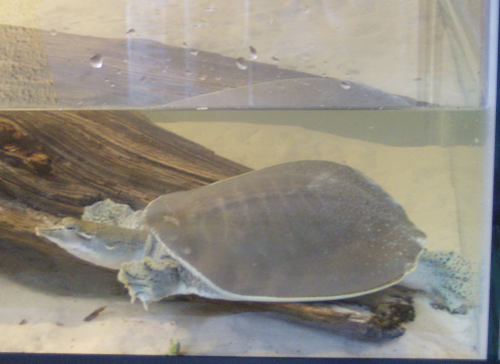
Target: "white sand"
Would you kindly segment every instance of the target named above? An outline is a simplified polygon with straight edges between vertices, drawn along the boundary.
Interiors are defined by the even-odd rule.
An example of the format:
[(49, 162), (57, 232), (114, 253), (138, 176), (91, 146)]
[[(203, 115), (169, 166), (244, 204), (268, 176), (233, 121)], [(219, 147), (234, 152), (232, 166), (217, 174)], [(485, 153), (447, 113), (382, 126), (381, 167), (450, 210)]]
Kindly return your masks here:
[[(325, 332), (274, 319), (265, 314), (245, 313), (230, 313), (200, 304), (173, 302), (163, 302), (152, 304), (149, 312), (143, 311), (141, 304), (130, 305), (126, 296), (94, 298), (53, 296), (43, 292), (35, 292), (4, 277), (0, 277), (0, 351), (37, 352), (141, 354), (167, 354), (170, 338), (174, 337), (181, 342), (183, 353), (191, 355), (247, 355), (349, 357), (474, 358), (478, 357), (476, 315), (474, 311), (462, 316), (432, 309), (428, 298), (417, 294), (415, 301), (417, 321), (404, 325), (408, 331), (400, 338), (383, 343), (366, 343), (348, 339)], [(168, 129), (211, 148), (222, 155), (254, 168), (291, 160), (319, 158), (343, 162), (361, 170), (379, 183), (401, 202), (411, 217), (429, 236), (428, 247), (432, 249), (459, 249), (455, 198), (450, 175), (448, 151), (440, 146), (407, 148), (385, 146), (308, 130), (298, 127), (272, 126), (222, 122), (209, 123), (193, 122), (163, 124)], [(82, 322), (83, 318), (102, 305), (109, 306), (99, 317), (89, 322)], [(24, 319), (28, 322), (23, 325), (18, 324)]]
[[(408, 330), (402, 338), (383, 343), (365, 343), (344, 338), (327, 333), (274, 319), (264, 314), (211, 312), (199, 304), (164, 302), (151, 305), (149, 312), (145, 312), (140, 304), (130, 305), (126, 297), (110, 299), (95, 299), (56, 297), (30, 291), (14, 284), (2, 277), (0, 283), (2, 287), (0, 337), (0, 350), (6, 352), (135, 354), (165, 355), (168, 351), (170, 338), (174, 337), (181, 342), (182, 352), (191, 355), (237, 355), (351, 357), (471, 358), (476, 355), (470, 346), (469, 337), (469, 316), (452, 316), (444, 312), (429, 309), (429, 302), (424, 298), (416, 298), (417, 320), (405, 326)], [(89, 322), (82, 322), (83, 318), (97, 308), (105, 305), (109, 306), (99, 317)], [(18, 325), (23, 318), (28, 322), (24, 325)]]

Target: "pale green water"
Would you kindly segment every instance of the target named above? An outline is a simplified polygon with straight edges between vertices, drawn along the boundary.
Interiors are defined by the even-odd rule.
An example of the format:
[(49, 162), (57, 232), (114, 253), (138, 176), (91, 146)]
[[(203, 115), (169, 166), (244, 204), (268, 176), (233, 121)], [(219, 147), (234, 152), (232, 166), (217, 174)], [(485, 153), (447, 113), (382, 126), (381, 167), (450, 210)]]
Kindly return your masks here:
[(329, 111), (187, 111), (145, 112), (154, 122), (162, 122), (164, 127), (201, 144), (228, 158), (254, 168), (300, 159), (324, 159), (345, 163), (360, 170), (377, 181), (401, 203), (412, 219), (428, 236), (428, 250), (448, 249), (457, 250), (472, 261), (477, 272), (477, 287), (474, 299), (477, 309), (471, 317), (469, 339), (484, 350), (487, 331), (486, 319), (488, 290), (491, 207), (492, 127), (485, 110), (423, 110)]
[[(87, 296), (77, 292), (70, 297), (20, 284), (6, 275), (0, 276), (0, 331), (7, 334), (1, 338), (0, 351), (148, 354), (166, 355), (171, 336), (181, 343), (181, 351), (188, 355), (303, 356), (338, 357), (485, 358), (486, 348), (491, 201), (492, 135), (486, 112), (482, 110), (423, 110), (331, 111), (165, 111), (143, 112), (153, 121), (165, 128), (211, 149), (218, 154), (252, 168), (260, 168), (288, 161), (310, 159), (330, 160), (354, 167), (376, 181), (402, 205), (411, 219), (428, 236), (427, 249), (432, 250), (456, 250), (471, 261), (476, 271), (470, 311), (465, 315), (455, 315), (430, 307), (431, 300), (423, 294), (414, 294), (416, 320), (403, 325), (407, 331), (401, 338), (381, 343), (368, 343), (349, 339), (320, 330), (275, 319), (269, 316), (250, 312), (238, 313), (201, 304), (166, 301), (151, 304), (148, 312), (139, 304), (130, 305), (128, 296), (101, 295)], [(81, 319), (102, 305), (108, 308), (91, 323)], [(75, 285), (90, 278), (75, 271)], [(30, 282), (43, 284), (44, 276), (30, 278)], [(19, 325), (22, 319), (27, 319), (27, 325)]]

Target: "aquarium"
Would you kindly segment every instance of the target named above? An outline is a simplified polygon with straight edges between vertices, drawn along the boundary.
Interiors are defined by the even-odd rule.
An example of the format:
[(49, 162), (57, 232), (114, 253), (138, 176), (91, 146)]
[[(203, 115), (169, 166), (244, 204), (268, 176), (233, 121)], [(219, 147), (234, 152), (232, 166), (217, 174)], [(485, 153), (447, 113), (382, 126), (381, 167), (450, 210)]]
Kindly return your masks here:
[(0, 224), (0, 352), (171, 355), (486, 359), (487, 351), (494, 132), (498, 28), (498, 3), (488, 1), (372, 0), (292, 1), (262, 1), (90, 0), (83, 2), (57, 0), (5, 1), (0, 17)]

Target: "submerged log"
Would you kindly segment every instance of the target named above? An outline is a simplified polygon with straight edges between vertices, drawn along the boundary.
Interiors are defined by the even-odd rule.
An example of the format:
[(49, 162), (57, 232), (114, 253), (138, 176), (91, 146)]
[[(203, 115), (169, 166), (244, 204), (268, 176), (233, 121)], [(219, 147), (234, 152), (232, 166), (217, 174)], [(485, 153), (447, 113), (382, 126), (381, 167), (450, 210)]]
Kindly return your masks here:
[[(108, 198), (140, 210), (150, 201), (162, 194), (199, 187), (246, 172), (251, 169), (218, 156), (208, 149), (156, 126), (139, 113), (130, 111), (106, 112), (102, 111), (38, 112), (0, 112), (0, 242), (0, 272), (12, 275), (13, 270), (19, 271), (24, 266), (47, 277), (45, 288), (61, 292), (56, 282), (66, 281), (70, 287), (61, 293), (67, 294), (76, 292), (97, 294), (124, 293), (116, 278), (116, 272), (82, 262), (64, 252), (55, 245), (34, 235), (35, 226), (54, 222), (65, 216), (81, 216), (84, 206)], [(405, 330), (398, 325), (413, 318), (413, 308), (409, 296), (393, 291), (349, 301), (340, 301), (333, 303), (265, 303), (231, 302), (195, 299), (236, 310), (273, 312), (288, 319), (314, 325), (342, 335), (365, 340), (379, 340), (401, 336)]]
[[(379, 341), (397, 338), (404, 334), (405, 330), (400, 324), (414, 320), (415, 315), (411, 296), (408, 290), (401, 287), (396, 286), (377, 293), (346, 300), (306, 303), (273, 303), (251, 302), (236, 302), (217, 300), (211, 300), (219, 306), (237, 311), (267, 312), (271, 317), (329, 331), (347, 337), (368, 341)], [(197, 301), (202, 299), (190, 297), (191, 300)]]

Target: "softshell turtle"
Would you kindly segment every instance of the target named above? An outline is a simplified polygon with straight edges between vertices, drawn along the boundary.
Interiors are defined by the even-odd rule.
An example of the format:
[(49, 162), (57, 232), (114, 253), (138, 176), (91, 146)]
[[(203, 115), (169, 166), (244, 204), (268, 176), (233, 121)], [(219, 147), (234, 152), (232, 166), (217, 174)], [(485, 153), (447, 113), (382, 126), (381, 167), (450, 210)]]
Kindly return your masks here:
[(166, 194), (155, 199), (142, 211), (134, 211), (127, 206), (104, 200), (86, 208), (81, 220), (67, 217), (54, 227), (37, 227), (37, 234), (46, 237), (73, 255), (97, 265), (119, 270), (118, 278), (128, 289), (133, 301), (138, 298), (145, 304), (176, 294), (195, 294), (205, 297), (230, 300), (289, 302), (334, 300), (362, 295), (380, 290), (395, 284), (401, 284), (426, 291), (452, 311), (461, 306), (465, 297), (464, 284), (471, 276), (466, 260), (456, 253), (429, 252), (424, 249), (426, 235), (410, 221), (402, 207), (375, 182), (348, 166), (326, 161), (296, 161), (261, 169), (193, 190)]

